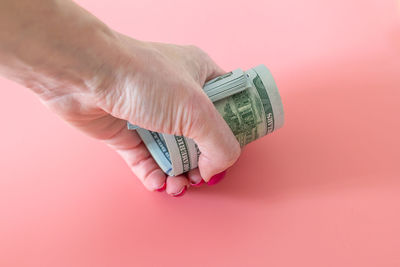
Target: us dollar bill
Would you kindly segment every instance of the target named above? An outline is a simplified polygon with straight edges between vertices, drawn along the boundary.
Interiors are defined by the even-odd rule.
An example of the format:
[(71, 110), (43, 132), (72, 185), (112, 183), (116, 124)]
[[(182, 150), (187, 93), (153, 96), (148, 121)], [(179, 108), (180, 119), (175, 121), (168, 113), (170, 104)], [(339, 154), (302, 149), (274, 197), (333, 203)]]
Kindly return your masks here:
[[(204, 85), (203, 89), (226, 122), (242, 147), (253, 141), (270, 133), (282, 127), (284, 123), (284, 114), (282, 102), (276, 84), (270, 71), (262, 64), (246, 71), (238, 69), (218, 77), (209, 81)], [(128, 128), (132, 130), (136, 130), (154, 159), (163, 171), (167, 174), (173, 176), (179, 175), (197, 167), (200, 152), (197, 146), (193, 140), (189, 138), (154, 132), (133, 125), (128, 122)]]

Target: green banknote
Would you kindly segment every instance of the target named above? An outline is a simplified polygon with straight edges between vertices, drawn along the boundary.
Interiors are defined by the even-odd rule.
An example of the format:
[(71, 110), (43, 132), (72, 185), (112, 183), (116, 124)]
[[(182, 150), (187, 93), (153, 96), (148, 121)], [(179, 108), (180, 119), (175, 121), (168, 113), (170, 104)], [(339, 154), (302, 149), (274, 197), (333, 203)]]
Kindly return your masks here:
[[(249, 143), (282, 127), (284, 122), (284, 116), (283, 107), (277, 87), (270, 71), (263, 64), (246, 71), (238, 69), (214, 79), (206, 83), (203, 88), (205, 92), (209, 97), (230, 128), (242, 147)], [(186, 172), (197, 167), (198, 160), (200, 152), (197, 146), (193, 140), (182, 136), (177, 136), (149, 131), (128, 123), (128, 128), (132, 130), (136, 130), (153, 157), (162, 170), (169, 175), (175, 176)]]

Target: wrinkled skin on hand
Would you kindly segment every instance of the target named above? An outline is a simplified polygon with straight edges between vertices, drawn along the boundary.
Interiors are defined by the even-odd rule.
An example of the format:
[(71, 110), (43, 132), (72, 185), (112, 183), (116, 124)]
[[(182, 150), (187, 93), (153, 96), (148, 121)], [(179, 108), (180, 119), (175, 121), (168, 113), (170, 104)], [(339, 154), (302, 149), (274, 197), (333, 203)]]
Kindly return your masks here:
[[(107, 71), (90, 86), (93, 89), (83, 93), (79, 88), (70, 93), (52, 91), (48, 96), (41, 95), (43, 102), (50, 108), (71, 124), (95, 138), (102, 140), (119, 154), (148, 190), (152, 191), (165, 188), (168, 194), (175, 195), (179, 193), (191, 184), (198, 184), (203, 179), (207, 181), (214, 175), (225, 170), (237, 160), (240, 152), (239, 145), (229, 128), (202, 90), (203, 83), (208, 80), (225, 73), (203, 51), (196, 47), (156, 43), (141, 42), (117, 33), (118, 49), (123, 52), (112, 64), (111, 71)], [(187, 174), (174, 177), (167, 177), (158, 166), (149, 153), (136, 132), (127, 130), (126, 120), (143, 128), (159, 132), (186, 136), (194, 139), (202, 153), (199, 160), (199, 168), (191, 171)]]

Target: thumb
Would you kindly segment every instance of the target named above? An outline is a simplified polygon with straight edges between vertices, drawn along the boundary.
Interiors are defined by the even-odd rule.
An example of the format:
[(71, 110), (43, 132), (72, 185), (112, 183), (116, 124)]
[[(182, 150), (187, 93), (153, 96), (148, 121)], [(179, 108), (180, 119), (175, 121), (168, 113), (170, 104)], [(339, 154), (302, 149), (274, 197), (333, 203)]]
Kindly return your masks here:
[(186, 136), (193, 139), (198, 146), (201, 153), (198, 164), (199, 170), (202, 177), (206, 182), (210, 180), (212, 176), (225, 170), (232, 165), (238, 158), (241, 152), (240, 145), (227, 124), (212, 103), (206, 94), (201, 90), (201, 94), (196, 96), (196, 107), (194, 110), (192, 120), (187, 122), (191, 126), (185, 129), (190, 129)]

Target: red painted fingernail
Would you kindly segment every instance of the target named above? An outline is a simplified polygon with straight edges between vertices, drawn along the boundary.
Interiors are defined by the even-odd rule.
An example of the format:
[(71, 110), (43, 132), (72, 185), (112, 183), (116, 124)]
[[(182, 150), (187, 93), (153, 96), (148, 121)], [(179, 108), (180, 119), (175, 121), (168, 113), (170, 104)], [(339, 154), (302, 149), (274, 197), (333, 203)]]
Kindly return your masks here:
[(160, 188), (156, 189), (156, 191), (161, 192), (163, 192), (166, 188), (166, 182), (164, 182), (164, 183)]
[(179, 192), (175, 194), (172, 194), (173, 197), (180, 197), (184, 195), (187, 189), (186, 185), (184, 188), (183, 186), (183, 189)]
[(205, 182), (203, 181), (205, 180), (201, 179), (200, 182), (199, 182), (195, 184), (191, 182), (193, 181), (190, 181), (191, 186), (192, 186), (196, 187), (201, 185)]
[(213, 176), (207, 183), (207, 185), (214, 185), (218, 183), (225, 177), (226, 171), (224, 171), (220, 173)]

